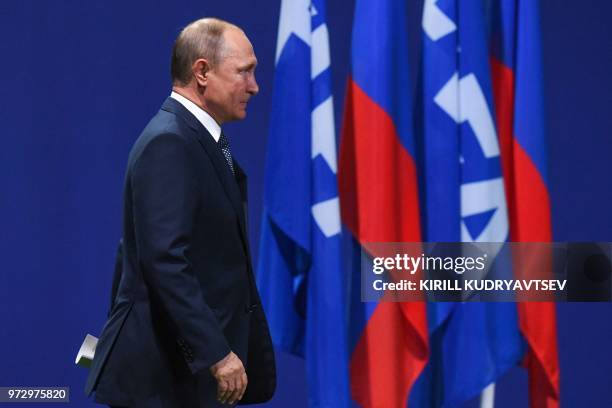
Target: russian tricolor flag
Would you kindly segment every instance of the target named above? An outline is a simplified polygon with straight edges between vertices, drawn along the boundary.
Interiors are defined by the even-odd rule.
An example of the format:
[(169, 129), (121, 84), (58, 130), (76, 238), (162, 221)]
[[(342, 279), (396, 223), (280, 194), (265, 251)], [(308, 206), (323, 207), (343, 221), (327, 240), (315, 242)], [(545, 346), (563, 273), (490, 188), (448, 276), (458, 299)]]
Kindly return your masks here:
[[(490, 56), (498, 128), (510, 221), (510, 236), (512, 241), (537, 242), (549, 242), (552, 238), (550, 199), (548, 189), (543, 97), (542, 54), (539, 23), (540, 19), (538, 2), (521, 0), (506, 1), (496, 0), (492, 9), (492, 51)], [(556, 313), (554, 303), (518, 303), (520, 330), (529, 347), (524, 362), (529, 374), (529, 389), (531, 405), (535, 407), (559, 407), (559, 368), (556, 335)]]
[[(357, 243), (362, 245), (371, 242), (421, 242), (414, 138), (409, 80), (408, 45), (405, 2), (401, 0), (356, 0), (352, 38), (351, 73), (347, 87), (341, 142), (339, 168), (339, 186), (342, 220)], [(351, 295), (351, 322), (349, 334), (351, 398), (361, 407), (401, 407), (406, 405), (410, 389), (423, 368), (427, 358), (427, 324), (424, 303), (360, 303), (359, 290), (352, 290)], [(357, 271), (349, 278), (359, 283), (359, 275)]]

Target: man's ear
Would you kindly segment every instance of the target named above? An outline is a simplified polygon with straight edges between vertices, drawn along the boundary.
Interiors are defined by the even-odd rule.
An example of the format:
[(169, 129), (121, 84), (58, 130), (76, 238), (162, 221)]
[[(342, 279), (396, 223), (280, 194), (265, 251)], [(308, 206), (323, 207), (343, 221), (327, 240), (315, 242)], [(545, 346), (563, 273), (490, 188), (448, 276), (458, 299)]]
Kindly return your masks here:
[(206, 87), (208, 82), (208, 74), (210, 70), (210, 65), (206, 59), (200, 58), (195, 61), (192, 65), (192, 72), (196, 81), (199, 86)]

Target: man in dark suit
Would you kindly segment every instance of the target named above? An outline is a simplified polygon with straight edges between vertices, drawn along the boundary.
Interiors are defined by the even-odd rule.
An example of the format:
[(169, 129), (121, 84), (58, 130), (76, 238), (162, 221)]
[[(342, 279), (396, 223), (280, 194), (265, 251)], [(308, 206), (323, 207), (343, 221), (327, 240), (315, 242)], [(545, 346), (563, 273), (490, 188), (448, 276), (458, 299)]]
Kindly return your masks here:
[(172, 59), (173, 92), (141, 134), (130, 153), (125, 182), (123, 240), (119, 258), (111, 312), (100, 337), (86, 387), (87, 394), (96, 390), (96, 402), (123, 407), (210, 407), (267, 401), (275, 389), (274, 357), (267, 324), (254, 281), (246, 230), (246, 176), (231, 155), (228, 142), (220, 127), (224, 122), (245, 118), (247, 101), (259, 91), (254, 73), (257, 62), (251, 43), (239, 27), (217, 19), (201, 19), (185, 27), (175, 42)]

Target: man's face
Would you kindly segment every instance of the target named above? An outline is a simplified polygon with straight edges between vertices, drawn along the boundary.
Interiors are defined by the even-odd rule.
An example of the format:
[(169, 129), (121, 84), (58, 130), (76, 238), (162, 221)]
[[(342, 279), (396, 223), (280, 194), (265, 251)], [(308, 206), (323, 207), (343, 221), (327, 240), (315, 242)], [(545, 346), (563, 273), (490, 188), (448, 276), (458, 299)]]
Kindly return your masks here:
[(258, 93), (259, 89), (255, 77), (255, 70), (257, 62), (252, 45), (242, 31), (230, 27), (224, 33), (224, 43), (220, 62), (207, 73), (207, 83), (205, 93), (206, 105), (210, 113), (219, 124), (229, 121), (245, 119), (247, 103), (251, 97)]

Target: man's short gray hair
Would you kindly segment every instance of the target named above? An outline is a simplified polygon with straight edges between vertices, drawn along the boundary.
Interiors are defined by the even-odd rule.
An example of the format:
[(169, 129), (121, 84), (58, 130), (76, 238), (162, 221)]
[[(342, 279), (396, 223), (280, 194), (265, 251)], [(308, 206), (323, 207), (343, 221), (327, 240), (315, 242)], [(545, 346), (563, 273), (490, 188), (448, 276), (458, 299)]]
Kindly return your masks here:
[(192, 75), (192, 66), (195, 61), (200, 58), (206, 59), (212, 67), (219, 63), (223, 57), (224, 45), (223, 34), (228, 27), (239, 28), (234, 25), (226, 21), (215, 18), (202, 18), (191, 23), (183, 29), (174, 44), (171, 63), (171, 75), (173, 84), (178, 85), (186, 85), (191, 81)]

